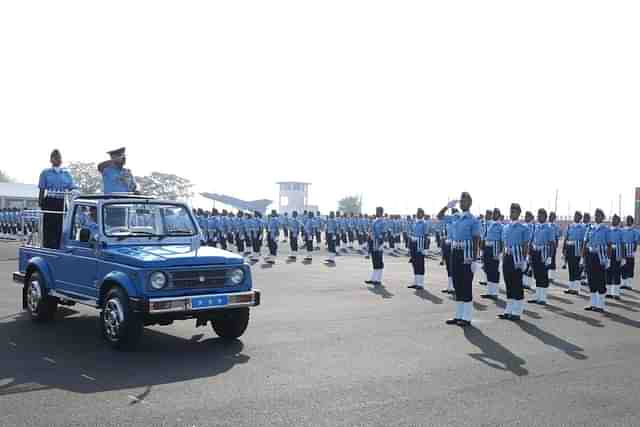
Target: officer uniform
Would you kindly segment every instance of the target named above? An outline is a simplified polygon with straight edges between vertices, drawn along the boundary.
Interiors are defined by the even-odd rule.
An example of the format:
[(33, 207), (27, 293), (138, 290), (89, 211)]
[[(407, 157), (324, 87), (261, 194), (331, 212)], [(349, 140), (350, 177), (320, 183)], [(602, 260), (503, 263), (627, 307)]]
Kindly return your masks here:
[(453, 220), (457, 217), (453, 216), (451, 220), (449, 220), (442, 222), (443, 226), (444, 234), (444, 239), (442, 243), (442, 257), (445, 263), (445, 267), (447, 272), (448, 284), (446, 289), (442, 291), (444, 293), (453, 294), (455, 293), (453, 284), (453, 280), (451, 264), (451, 247), (453, 232)]
[(507, 304), (504, 313), (498, 317), (510, 320), (519, 320), (523, 313), (524, 307), (524, 291), (522, 279), (524, 271), (526, 268), (526, 256), (528, 249), (530, 238), (530, 229), (517, 220), (506, 225), (503, 230), (503, 274), (506, 288), (507, 298)]
[(622, 229), (618, 226), (613, 226), (612, 224), (608, 231), (607, 239), (611, 252), (609, 267), (606, 272), (607, 289), (606, 298), (620, 299), (621, 271), (621, 264), (623, 256), (622, 249)]
[(606, 279), (606, 271), (610, 262), (608, 254), (608, 237), (609, 231), (607, 226), (602, 224), (594, 224), (585, 236), (586, 267), (588, 270), (588, 275), (589, 287), (591, 294), (590, 306), (584, 308), (589, 311), (604, 311), (605, 307)]
[(493, 221), (487, 221), (486, 232), (484, 239), (483, 261), (484, 269), (487, 279), (487, 294), (482, 295), (483, 298), (493, 299), (497, 299), (498, 295), (498, 288), (500, 280), (500, 274), (499, 270), (500, 262), (500, 255), (502, 252), (502, 243), (503, 225), (497, 220)]
[(634, 278), (635, 260), (635, 255), (637, 248), (638, 242), (640, 239), (640, 234), (632, 226), (628, 226), (623, 229), (622, 236), (622, 250), (623, 254), (622, 277), (622, 284), (621, 289), (632, 289), (632, 282)]
[(267, 257), (267, 262), (271, 263), (275, 263), (272, 257), (276, 257), (277, 255), (280, 224), (279, 218), (275, 212), (272, 212), (267, 224), (267, 234), (269, 253), (269, 257)]
[[(110, 165), (105, 167), (100, 171), (103, 179), (103, 191), (105, 194), (118, 193), (132, 193), (137, 191), (137, 184), (131, 170), (123, 167), (118, 167), (114, 165)], [(120, 148), (107, 153), (113, 157), (125, 156), (125, 148)]]
[(43, 246), (46, 248), (58, 249), (60, 245), (60, 241), (62, 233), (63, 215), (65, 200), (65, 193), (76, 188), (71, 175), (66, 169), (58, 168), (47, 168), (40, 173), (39, 184), (39, 188), (45, 192), (41, 207), (43, 211)]
[(472, 285), (474, 272), (472, 266), (475, 260), (474, 239), (479, 239), (481, 236), (480, 221), (468, 212), (463, 212), (455, 215), (455, 218), (448, 216), (443, 219), (452, 223), (451, 232), (451, 264), (452, 276), (456, 302), (456, 310), (455, 317), (447, 322), (450, 323), (466, 326), (471, 323), (473, 310), (472, 299)]
[(314, 236), (314, 230), (313, 228), (314, 224), (313, 213), (309, 212), (307, 216), (305, 217), (304, 222), (304, 236), (306, 248), (307, 250), (307, 254), (304, 259), (307, 263), (312, 261), (312, 256), (314, 248), (313, 244)]
[(429, 231), (429, 225), (423, 218), (419, 218), (413, 226), (411, 234), (412, 238), (410, 246), (411, 259), (414, 273), (414, 283), (408, 287), (410, 288), (417, 289), (424, 289), (425, 263), (426, 241)]
[(376, 286), (382, 285), (384, 262), (383, 256), (384, 252), (384, 239), (387, 232), (385, 219), (382, 217), (383, 213), (383, 208), (379, 206), (376, 210), (376, 218), (372, 223), (371, 227), (370, 246), (372, 264), (373, 270), (370, 280), (364, 282)]
[(327, 262), (332, 264), (335, 263), (336, 251), (336, 243), (337, 233), (338, 227), (334, 212), (330, 212), (329, 216), (326, 223), (326, 232), (325, 237), (328, 247), (328, 256)]
[(294, 211), (291, 217), (288, 222), (289, 230), (289, 238), (291, 253), (289, 257), (290, 260), (297, 260), (298, 244), (298, 237), (300, 232), (301, 226), (300, 221), (297, 216), (297, 212)]
[(586, 225), (580, 222), (576, 222), (568, 226), (566, 233), (566, 237), (564, 247), (564, 255), (568, 265), (569, 275), (569, 289), (565, 293), (577, 295), (579, 294), (581, 274), (580, 262), (582, 256), (584, 239), (586, 232)]
[[(555, 276), (557, 268), (556, 264), (557, 256), (557, 247), (562, 234), (561, 230), (559, 225), (550, 219), (548, 224), (551, 227), (555, 242), (551, 249), (551, 262), (548, 269), (551, 282), (555, 279)], [(552, 212), (550, 215), (551, 218), (552, 213), (555, 219), (555, 214)]]
[(547, 222), (535, 224), (533, 235), (533, 240), (531, 248), (530, 260), (533, 270), (536, 286), (536, 297), (528, 302), (545, 306), (546, 302), (546, 292), (549, 286), (549, 282), (548, 269), (551, 264), (551, 259), (553, 247), (555, 243), (555, 235), (552, 227)]

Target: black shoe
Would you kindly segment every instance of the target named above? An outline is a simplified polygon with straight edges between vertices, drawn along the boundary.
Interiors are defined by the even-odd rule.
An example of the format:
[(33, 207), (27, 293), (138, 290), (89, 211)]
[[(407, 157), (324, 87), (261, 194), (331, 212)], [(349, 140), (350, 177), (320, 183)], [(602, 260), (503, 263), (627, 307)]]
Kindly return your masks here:
[(497, 318), (505, 320), (511, 320), (512, 316), (513, 315), (506, 313), (501, 314), (497, 315)]
[(620, 301), (621, 299), (621, 297), (619, 296), (614, 296), (614, 298), (615, 300)]
[(545, 306), (547, 305), (547, 302), (545, 301), (541, 301), (537, 303), (538, 305)]
[(487, 286), (487, 282), (483, 281), (479, 281), (478, 283), (483, 286)]
[(454, 319), (449, 319), (444, 322), (448, 325), (458, 325), (458, 322), (462, 319), (458, 319), (452, 318)]
[(375, 286), (381, 286), (382, 284), (382, 282), (376, 281), (375, 281), (371, 283)]
[(515, 321), (519, 321), (521, 320), (520, 316), (516, 315), (511, 315), (510, 319), (508, 320)]
[(455, 292), (455, 291), (447, 289), (444, 289), (440, 292), (447, 294), (454, 294)]
[(523, 285), (523, 289), (531, 290), (531, 287), (528, 285)]
[(440, 266), (443, 266), (444, 264), (445, 263), (441, 261), (440, 264)]
[(469, 321), (463, 320), (459, 320), (457, 324), (461, 327), (467, 327), (471, 326), (471, 322)]
[(412, 289), (418, 289), (423, 288), (417, 285), (410, 285), (408, 286), (407, 287), (407, 288)]
[(612, 295), (607, 294), (606, 296), (605, 294), (605, 298), (607, 299), (611, 299), (615, 297)]
[(529, 300), (528, 303), (533, 304), (539, 304), (539, 301), (535, 299), (531, 299), (533, 300)]
[(374, 281), (369, 280), (365, 280), (364, 283), (367, 284), (374, 284)]
[(574, 292), (573, 290), (565, 290), (564, 293), (567, 294), (571, 295), (575, 293)]
[(624, 285), (620, 287), (620, 289), (625, 290), (630, 290), (633, 288), (625, 285)]
[(594, 307), (592, 306), (591, 306), (584, 307), (584, 310), (587, 311), (596, 311), (598, 310)]
[(606, 313), (605, 309), (596, 307), (595, 309), (594, 307), (594, 311), (598, 312), (599, 313)]
[(496, 295), (487, 294), (483, 294), (482, 296), (481, 294), (481, 298), (486, 299), (494, 300), (498, 300), (498, 296)]

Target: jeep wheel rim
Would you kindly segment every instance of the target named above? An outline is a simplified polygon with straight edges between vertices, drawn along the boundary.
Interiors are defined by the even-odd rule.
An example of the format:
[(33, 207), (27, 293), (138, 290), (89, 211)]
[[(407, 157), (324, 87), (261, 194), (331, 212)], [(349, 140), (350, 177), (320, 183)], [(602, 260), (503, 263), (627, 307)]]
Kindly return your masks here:
[(27, 302), (29, 310), (33, 313), (37, 313), (39, 304), (41, 300), (42, 296), (41, 289), (38, 280), (32, 280), (29, 285), (27, 296)]
[(122, 307), (119, 300), (115, 299), (110, 299), (107, 303), (104, 310), (104, 325), (105, 331), (108, 337), (113, 341), (117, 341), (119, 338), (119, 334), (120, 328), (123, 322), (124, 318)]

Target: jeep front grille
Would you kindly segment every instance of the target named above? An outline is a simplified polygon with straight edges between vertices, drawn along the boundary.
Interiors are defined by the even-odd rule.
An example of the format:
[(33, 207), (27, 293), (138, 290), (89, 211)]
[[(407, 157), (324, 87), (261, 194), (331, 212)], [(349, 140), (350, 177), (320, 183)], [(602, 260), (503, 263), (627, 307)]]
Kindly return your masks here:
[(170, 273), (170, 277), (173, 288), (209, 288), (224, 287), (226, 283), (226, 270), (197, 270), (195, 271), (179, 271)]

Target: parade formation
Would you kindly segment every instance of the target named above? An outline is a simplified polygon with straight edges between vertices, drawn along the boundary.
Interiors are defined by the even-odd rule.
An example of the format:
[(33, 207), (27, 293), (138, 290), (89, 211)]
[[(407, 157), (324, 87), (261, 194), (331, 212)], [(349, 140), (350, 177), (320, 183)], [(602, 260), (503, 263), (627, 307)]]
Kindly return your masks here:
[[(277, 263), (279, 247), (285, 244), (291, 248), (285, 262), (296, 262), (301, 251), (303, 264), (312, 264), (315, 252), (325, 246), (328, 254), (324, 262), (329, 266), (337, 266), (337, 257), (348, 255), (360, 256), (371, 261), (372, 273), (365, 283), (376, 287), (383, 286), (384, 256), (407, 257), (412, 267), (413, 281), (407, 288), (419, 290), (427, 286), (429, 269), (445, 266), (449, 285), (442, 292), (453, 296), (456, 304), (455, 315), (445, 323), (465, 327), (470, 325), (473, 317), (472, 290), (474, 277), (483, 276), (476, 282), (487, 287), (481, 298), (497, 300), (501, 279), (505, 287), (507, 302), (504, 312), (497, 315), (501, 319), (519, 321), (524, 312), (526, 289), (534, 294), (527, 304), (546, 305), (548, 288), (553, 285), (559, 264), (557, 258), (560, 253), (563, 268), (568, 268), (569, 286), (565, 294), (578, 296), (582, 286), (588, 287), (590, 301), (585, 310), (605, 313), (605, 299), (621, 300), (624, 290), (633, 287), (636, 248), (640, 239), (640, 232), (631, 216), (626, 217), (623, 225), (620, 216), (614, 215), (608, 225), (603, 210), (596, 209), (593, 224), (589, 213), (576, 212), (573, 223), (563, 230), (556, 222), (556, 214), (540, 208), (535, 215), (528, 211), (523, 214), (519, 203), (511, 203), (508, 219), (497, 208), (477, 217), (470, 212), (473, 202), (471, 195), (464, 191), (459, 199), (448, 202), (433, 219), (420, 208), (412, 215), (390, 215), (378, 206), (374, 215), (333, 211), (327, 215), (308, 211), (279, 214), (274, 210), (265, 217), (259, 212), (193, 209), (193, 215), (200, 229), (202, 245), (238, 252), (252, 265), (262, 260), (271, 267)], [(60, 195), (77, 189), (70, 174), (61, 167), (61, 153), (55, 149), (51, 154), (52, 167), (43, 171), (40, 180), (40, 205), (42, 209), (43, 247), (59, 248), (61, 231), (63, 200)], [(103, 177), (105, 194), (140, 194), (131, 172), (125, 168), (125, 148), (109, 152), (111, 159), (97, 166)], [(0, 230), (4, 235), (27, 236), (39, 229), (40, 216), (26, 210), (6, 209), (0, 213)], [(434, 267), (427, 268), (428, 259), (435, 260)], [(432, 238), (436, 247), (431, 249)]]

